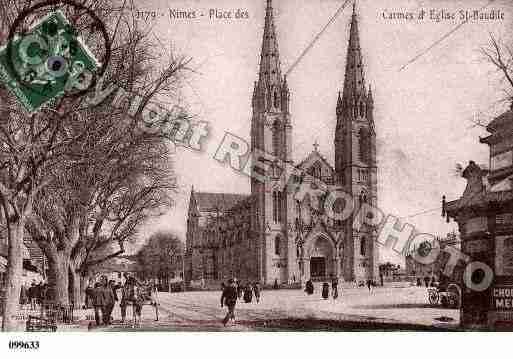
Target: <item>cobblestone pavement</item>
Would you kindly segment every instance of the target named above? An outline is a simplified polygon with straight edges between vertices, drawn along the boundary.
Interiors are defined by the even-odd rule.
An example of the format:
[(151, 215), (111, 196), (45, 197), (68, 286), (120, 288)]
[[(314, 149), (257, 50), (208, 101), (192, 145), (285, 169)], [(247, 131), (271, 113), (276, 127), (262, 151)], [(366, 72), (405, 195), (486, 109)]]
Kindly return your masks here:
[(318, 290), (309, 297), (301, 290), (263, 290), (261, 302), (244, 303), (239, 301), (236, 308), (236, 323), (223, 327), (221, 320), (226, 313), (226, 309), (220, 307), (220, 292), (207, 292), (159, 293), (159, 321), (155, 320), (154, 308), (149, 306), (143, 308), (143, 318), (137, 329), (130, 326), (119, 322), (119, 306), (114, 311), (114, 324), (108, 327), (91, 328), (92, 330), (125, 331), (263, 331), (296, 330), (300, 331), (319, 330), (331, 331), (344, 330), (456, 330), (459, 323), (459, 311), (428, 305), (426, 288), (409, 287), (405, 288), (377, 287), (370, 292), (365, 288), (342, 289), (338, 299), (322, 300)]

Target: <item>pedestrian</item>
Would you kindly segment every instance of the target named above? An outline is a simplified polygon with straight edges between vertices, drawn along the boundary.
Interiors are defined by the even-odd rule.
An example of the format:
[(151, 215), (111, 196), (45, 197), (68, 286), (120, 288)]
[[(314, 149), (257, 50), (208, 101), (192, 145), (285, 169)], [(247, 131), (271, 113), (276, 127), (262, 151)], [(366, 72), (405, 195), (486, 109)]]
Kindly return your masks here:
[(277, 280), (276, 278), (273, 285), (273, 289), (279, 289), (279, 285)]
[(425, 286), (427, 287), (429, 286), (429, 282), (430, 280), (429, 276), (425, 276), (424, 279)]
[(322, 286), (322, 296), (324, 300), (328, 299), (329, 295), (329, 284), (326, 282), (324, 282)]
[(223, 320), (223, 324), (225, 327), (229, 320), (235, 321), (235, 316), (234, 312), (237, 299), (237, 290), (234, 280), (230, 279), (227, 286), (224, 290), (221, 297), (221, 308), (225, 305), (227, 306), (228, 310), (227, 314)]
[(28, 305), (28, 291), (26, 286), (23, 282), (20, 289), (19, 303), (19, 305), (20, 303), (22, 310), (27, 303)]
[(133, 326), (134, 328), (140, 324), (141, 320), (142, 310), (142, 306), (144, 302), (144, 294), (140, 286), (134, 278), (135, 283), (137, 283), (133, 286), (134, 292), (134, 297), (135, 299), (132, 304), (133, 305), (134, 313), (134, 321)]
[(244, 302), (247, 303), (251, 303), (252, 301), (252, 288), (250, 284), (248, 282), (246, 286), (244, 289), (244, 296), (243, 294)]
[(253, 286), (253, 290), (255, 298), (257, 303), (259, 303), (260, 299), (260, 287), (258, 282), (255, 282)]
[(94, 289), (90, 282), (88, 282), (88, 284), (85, 290), (85, 309), (89, 309), (93, 307), (93, 293)]
[(44, 283), (41, 281), (38, 286), (37, 291), (38, 301), (40, 306), (41, 306), (45, 305), (45, 301), (48, 297), (48, 287), (47, 283)]
[(112, 311), (114, 300), (114, 296), (111, 288), (110, 287), (106, 276), (101, 276), (99, 283), (95, 284), (94, 293), (94, 300), (95, 320), (97, 325), (103, 324), (108, 326), (110, 323), (110, 316)]
[(113, 319), (112, 314), (115, 304), (118, 300), (117, 294), (116, 291), (117, 289), (114, 280), (110, 280), (105, 288), (107, 301), (106, 306), (106, 311), (105, 315), (107, 319), (105, 324), (110, 325)]
[(382, 288), (384, 285), (384, 278), (383, 273), (380, 273), (380, 282)]
[(308, 295), (312, 295), (314, 292), (314, 287), (313, 283), (311, 279), (310, 279), (306, 282), (305, 287), (305, 291)]
[(372, 284), (372, 280), (370, 279), (369, 279), (366, 281), (369, 292), (371, 291)]
[(105, 306), (105, 302), (104, 295), (103, 291), (99, 282), (96, 282), (93, 289), (92, 294), (92, 301), (94, 312), (95, 322), (98, 327), (102, 324), (102, 318), (104, 317), (104, 313), (103, 313)]
[(37, 300), (38, 295), (37, 291), (37, 287), (35, 281), (36, 280), (33, 280), (28, 290), (28, 295), (30, 302), (30, 309), (32, 310), (36, 310)]
[(338, 297), (338, 278), (335, 276), (333, 276), (332, 279), (332, 293), (333, 299), (337, 299)]
[(124, 284), (121, 288), (121, 296), (120, 305), (121, 317), (121, 321), (123, 324), (126, 318), (126, 309), (128, 305), (129, 302), (130, 290), (129, 286), (130, 284), (128, 279), (126, 279)]
[(236, 282), (237, 297), (240, 299), (242, 298), (243, 294), (243, 286), (239, 283), (241, 282)]

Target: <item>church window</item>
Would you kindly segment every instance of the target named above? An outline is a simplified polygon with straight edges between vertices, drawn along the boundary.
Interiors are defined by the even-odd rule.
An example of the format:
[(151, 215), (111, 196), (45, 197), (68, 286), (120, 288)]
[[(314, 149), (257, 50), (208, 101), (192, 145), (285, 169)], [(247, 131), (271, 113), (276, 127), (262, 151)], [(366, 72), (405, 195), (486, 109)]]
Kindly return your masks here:
[(316, 162), (312, 168), (310, 172), (311, 175), (316, 178), (319, 179), (321, 178), (321, 166), (319, 162)]
[[(277, 108), (279, 107), (278, 94), (275, 90), (274, 95), (274, 107)], [(273, 72), (274, 74), (274, 69)]]
[(279, 127), (275, 125), (273, 131), (272, 140), (273, 138), (273, 146), (274, 156), (278, 157), (280, 152), (280, 147), (281, 143), (280, 138), (280, 133), (278, 128)]
[(283, 207), (283, 203), (282, 192), (280, 191), (278, 191), (278, 199), (277, 204), (278, 210), (277, 219), (278, 223), (282, 223), (282, 216), (283, 210), (282, 212)]
[(358, 169), (358, 181), (360, 182), (364, 182), (368, 181), (368, 171), (365, 169)]
[(366, 256), (366, 238), (364, 237), (361, 238), (360, 247), (360, 255), (362, 256)]
[(275, 255), (280, 255), (280, 238), (281, 237), (277, 236), (274, 241), (274, 247)]
[(273, 221), (276, 222), (277, 222), (278, 218), (278, 210), (277, 201), (278, 201), (277, 197), (277, 192), (275, 191), (273, 191)]
[(365, 111), (364, 105), (363, 102), (360, 102), (360, 116), (363, 117), (364, 117)]
[(368, 131), (364, 128), (362, 128), (359, 132), (359, 138), (358, 142), (359, 152), (359, 159), (363, 162), (368, 162), (369, 158), (369, 152), (370, 148), (369, 135)]

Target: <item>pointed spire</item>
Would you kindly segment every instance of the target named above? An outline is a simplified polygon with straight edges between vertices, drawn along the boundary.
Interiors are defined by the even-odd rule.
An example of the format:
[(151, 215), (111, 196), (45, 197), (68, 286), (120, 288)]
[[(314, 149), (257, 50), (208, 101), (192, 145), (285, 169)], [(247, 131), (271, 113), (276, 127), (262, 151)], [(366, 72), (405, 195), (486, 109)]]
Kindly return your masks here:
[(272, 3), (272, 0), (267, 0), (265, 20), (264, 30), (261, 54), (259, 76), (259, 81), (262, 81), (270, 86), (275, 85), (277, 86), (281, 84), (281, 72), (278, 47), (275, 28)]
[(336, 113), (337, 115), (341, 115), (343, 110), (343, 102), (341, 97), (341, 93), (339, 90), (338, 95), (338, 96), (336, 108)]
[(362, 95), (366, 96), (366, 89), (364, 77), (362, 56), (361, 52), (358, 27), (358, 21), (356, 11), (356, 2), (354, 2), (353, 7), (352, 20), (351, 18), (349, 41), (347, 50), (345, 76), (343, 91), (343, 97), (355, 99)]

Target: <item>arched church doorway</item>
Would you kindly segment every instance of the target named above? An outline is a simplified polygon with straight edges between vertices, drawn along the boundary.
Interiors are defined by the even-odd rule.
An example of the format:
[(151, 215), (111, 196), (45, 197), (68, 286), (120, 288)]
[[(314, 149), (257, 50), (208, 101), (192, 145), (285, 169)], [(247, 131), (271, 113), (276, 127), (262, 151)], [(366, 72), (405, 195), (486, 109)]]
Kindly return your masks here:
[(310, 260), (310, 274), (313, 279), (316, 279), (326, 277), (326, 258), (324, 257), (311, 257)]
[(306, 267), (307, 271), (306, 276), (314, 281), (321, 281), (328, 280), (332, 275), (336, 274), (335, 250), (332, 242), (326, 234), (320, 234), (313, 237), (309, 243), (307, 250), (307, 258), (309, 262)]

